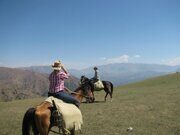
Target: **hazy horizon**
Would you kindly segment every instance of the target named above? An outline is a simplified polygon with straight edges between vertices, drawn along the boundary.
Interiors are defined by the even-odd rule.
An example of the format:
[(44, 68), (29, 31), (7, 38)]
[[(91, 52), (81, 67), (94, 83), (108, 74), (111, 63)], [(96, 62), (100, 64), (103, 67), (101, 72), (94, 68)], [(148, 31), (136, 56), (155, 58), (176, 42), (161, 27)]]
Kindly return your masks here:
[[(163, 66), (176, 67), (180, 67), (180, 65), (169, 65), (163, 64), (149, 63), (108, 63), (110, 64), (105, 64), (99, 65), (95, 64), (97, 65), (91, 65), (86, 67), (78, 68), (67, 67), (69, 66), (65, 67), (72, 70), (81, 70), (91, 68), (95, 66), (99, 67), (104, 66), (106, 66), (114, 64), (135, 64), (150, 65), (154, 65)], [(47, 64), (45, 65), (36, 65), (22, 66), (13, 67), (11, 66), (5, 66), (1, 65), (3, 66), (0, 65), (0, 67), (11, 68), (20, 68), (35, 67), (42, 67), (40, 66), (45, 67), (49, 67), (47, 66), (51, 67), (52, 64), (48, 64), (50, 65)]]

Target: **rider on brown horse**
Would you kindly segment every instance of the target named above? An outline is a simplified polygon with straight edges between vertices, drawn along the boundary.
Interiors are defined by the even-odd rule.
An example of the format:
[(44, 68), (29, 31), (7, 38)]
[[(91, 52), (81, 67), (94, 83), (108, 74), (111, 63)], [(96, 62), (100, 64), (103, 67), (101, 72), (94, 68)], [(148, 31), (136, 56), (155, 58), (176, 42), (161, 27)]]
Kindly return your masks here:
[(79, 101), (75, 99), (75, 98), (65, 91), (66, 89), (64, 87), (64, 80), (68, 78), (69, 77), (69, 73), (67, 71), (61, 63), (60, 61), (55, 61), (53, 66), (52, 64), (52, 67), (54, 71), (50, 74), (49, 79), (50, 83), (49, 88), (48, 96), (52, 96), (62, 100), (65, 102), (74, 104), (75, 105), (78, 107), (79, 107)]

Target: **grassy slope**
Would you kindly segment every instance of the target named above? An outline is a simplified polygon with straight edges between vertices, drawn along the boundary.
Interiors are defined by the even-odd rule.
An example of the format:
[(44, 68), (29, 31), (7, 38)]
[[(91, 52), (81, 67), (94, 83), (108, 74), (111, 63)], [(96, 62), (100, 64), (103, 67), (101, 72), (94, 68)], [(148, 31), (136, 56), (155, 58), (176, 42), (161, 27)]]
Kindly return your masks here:
[[(82, 104), (80, 108), (82, 111), (84, 122), (82, 129), (82, 135), (121, 135), (119, 134), (126, 135), (180, 135), (180, 84), (180, 75), (178, 79), (176, 74), (174, 74), (165, 76), (147, 80), (142, 82), (131, 84), (125, 86), (119, 87), (114, 90), (114, 97), (113, 102), (102, 102), (105, 94), (103, 91), (95, 93), (96, 99), (98, 102), (91, 104)], [(0, 124), (1, 122), (0, 131), (0, 135), (6, 135), (10, 134), (19, 135), (21, 134), (21, 128), (22, 118), (27, 108), (38, 104), (44, 99), (32, 99), (30, 100), (26, 100), (16, 101), (4, 103), (5, 102), (0, 102)], [(133, 127), (133, 132), (127, 132), (126, 130), (129, 126)]]

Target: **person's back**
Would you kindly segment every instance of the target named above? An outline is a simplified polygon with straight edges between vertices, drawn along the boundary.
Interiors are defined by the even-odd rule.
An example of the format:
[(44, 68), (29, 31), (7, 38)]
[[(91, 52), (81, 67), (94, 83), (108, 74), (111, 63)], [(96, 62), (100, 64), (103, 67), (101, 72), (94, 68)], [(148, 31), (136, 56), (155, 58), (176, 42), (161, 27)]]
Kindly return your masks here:
[(94, 91), (95, 87), (94, 88), (94, 83), (95, 83), (100, 80), (98, 68), (96, 67), (93, 68), (95, 72), (94, 75), (94, 77), (90, 79), (90, 84), (92, 88), (92, 93)]
[(69, 73), (67, 71), (61, 63), (60, 61), (56, 61), (56, 63), (55, 61), (53, 66), (52, 64), (52, 68), (55, 70), (49, 75), (49, 80), (50, 82), (48, 96), (52, 96), (60, 99), (64, 101), (64, 102), (71, 103), (77, 106), (79, 106), (79, 104), (80, 104), (78, 100), (77, 100), (66, 92), (65, 93), (64, 80), (67, 79), (69, 77)]
[(49, 92), (52, 93), (56, 93), (64, 90), (64, 80), (68, 78), (69, 76), (70, 75), (66, 73), (61, 71), (55, 70), (50, 74), (49, 79), (50, 83), (49, 88)]
[(94, 82), (95, 82), (99, 80), (100, 80), (99, 72), (97, 67), (94, 67), (94, 72), (95, 70), (94, 78), (93, 76)]

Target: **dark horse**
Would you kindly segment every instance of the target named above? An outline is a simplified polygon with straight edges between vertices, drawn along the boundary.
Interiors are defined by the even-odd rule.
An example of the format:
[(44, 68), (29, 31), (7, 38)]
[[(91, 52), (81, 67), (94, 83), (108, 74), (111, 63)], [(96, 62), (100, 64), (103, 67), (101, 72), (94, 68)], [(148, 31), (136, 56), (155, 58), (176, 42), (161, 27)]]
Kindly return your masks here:
[[(50, 103), (45, 101), (38, 105), (37, 107), (28, 109), (25, 114), (23, 119), (22, 130), (22, 134), (25, 135), (31, 135), (29, 134), (38, 135), (48, 135), (49, 132), (53, 126), (58, 126), (51, 120), (55, 118), (52, 115), (54, 110), (57, 109), (53, 103), (53, 105)], [(92, 93), (90, 89), (86, 89), (89, 87), (78, 87), (73, 93), (72, 91), (72, 96), (73, 96), (81, 103), (83, 98), (88, 98), (88, 100), (91, 100), (93, 97)], [(73, 135), (75, 134), (75, 130), (74, 129), (70, 129), (70, 134)], [(67, 132), (63, 131), (63, 135), (67, 134), (65, 133)], [(60, 134), (60, 131), (57, 133)]]
[[(92, 87), (90, 89), (92, 90), (93, 98), (94, 96), (93, 100), (94, 102), (95, 98), (94, 95), (94, 91), (96, 91), (94, 87), (94, 83), (93, 80), (88, 78), (84, 76), (81, 76), (81, 79), (80, 79), (82, 87), (87, 87), (85, 88), (90, 87)], [(108, 94), (109, 94), (112, 101), (113, 88), (113, 84), (109, 81), (102, 81), (104, 88), (104, 92), (105, 90), (106, 94), (104, 98), (105, 102)]]

